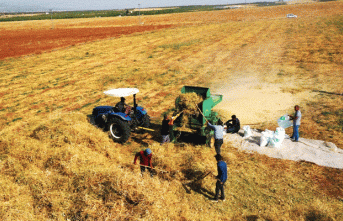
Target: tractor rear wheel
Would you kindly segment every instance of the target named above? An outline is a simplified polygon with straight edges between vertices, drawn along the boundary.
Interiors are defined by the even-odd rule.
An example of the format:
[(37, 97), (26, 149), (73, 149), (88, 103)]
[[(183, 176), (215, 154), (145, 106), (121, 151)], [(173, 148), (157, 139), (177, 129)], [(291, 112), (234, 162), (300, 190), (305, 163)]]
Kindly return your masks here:
[(115, 142), (121, 143), (124, 143), (129, 139), (131, 131), (129, 126), (128, 122), (125, 121), (118, 118), (113, 118), (115, 119), (111, 119), (109, 125), (108, 123), (109, 135)]

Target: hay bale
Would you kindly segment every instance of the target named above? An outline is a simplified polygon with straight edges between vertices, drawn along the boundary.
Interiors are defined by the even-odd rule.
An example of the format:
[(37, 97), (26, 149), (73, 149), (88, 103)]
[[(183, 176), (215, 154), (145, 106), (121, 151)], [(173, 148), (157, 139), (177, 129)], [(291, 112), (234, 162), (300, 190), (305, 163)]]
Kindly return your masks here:
[(203, 98), (199, 95), (194, 92), (190, 93), (181, 94), (179, 97), (179, 101), (176, 108), (178, 112), (184, 111), (182, 112), (187, 115), (192, 114), (199, 114), (199, 111), (197, 105), (203, 101)]

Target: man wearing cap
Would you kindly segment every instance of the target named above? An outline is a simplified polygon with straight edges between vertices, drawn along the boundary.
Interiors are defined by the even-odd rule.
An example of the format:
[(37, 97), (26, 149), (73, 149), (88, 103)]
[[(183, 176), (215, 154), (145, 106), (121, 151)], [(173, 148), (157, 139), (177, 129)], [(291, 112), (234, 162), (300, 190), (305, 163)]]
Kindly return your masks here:
[(225, 201), (224, 189), (224, 185), (227, 179), (227, 165), (223, 160), (222, 156), (219, 154), (218, 153), (215, 157), (217, 161), (217, 166), (218, 174), (216, 177), (217, 180), (216, 185), (214, 202), (218, 202), (219, 196), (219, 192), (221, 192), (221, 200)]
[(238, 118), (237, 119), (236, 115), (232, 115), (231, 117), (232, 119), (227, 121), (225, 124), (226, 126), (227, 124), (227, 133), (238, 133), (238, 132), (240, 129), (240, 122)]
[(142, 176), (146, 168), (149, 170), (151, 178), (152, 176), (153, 178), (152, 168), (153, 170), (152, 161), (152, 151), (148, 148), (144, 150), (146, 151), (141, 151), (136, 153), (134, 160), (134, 164), (138, 164), (136, 163), (138, 156), (140, 159), (140, 165)]
[(223, 143), (223, 132), (224, 128), (223, 126), (223, 122), (219, 119), (217, 123), (217, 125), (212, 125), (211, 123), (207, 121), (208, 126), (212, 129), (214, 130), (214, 137), (215, 139), (214, 146), (217, 154), (220, 154), (220, 149)]

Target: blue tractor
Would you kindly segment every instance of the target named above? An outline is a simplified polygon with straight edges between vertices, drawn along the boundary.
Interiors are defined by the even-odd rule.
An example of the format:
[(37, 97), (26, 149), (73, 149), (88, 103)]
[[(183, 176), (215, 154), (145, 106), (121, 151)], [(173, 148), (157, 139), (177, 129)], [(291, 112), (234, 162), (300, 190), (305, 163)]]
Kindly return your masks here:
[(137, 106), (136, 99), (136, 94), (140, 91), (135, 88), (119, 88), (110, 90), (103, 92), (107, 95), (122, 98), (133, 95), (133, 101), (134, 105), (131, 107), (125, 104), (124, 109), (118, 105), (114, 106), (99, 106), (94, 108), (92, 114), (95, 123), (98, 127), (102, 128), (106, 131), (108, 131), (110, 137), (116, 142), (121, 143), (125, 143), (129, 138), (131, 134), (131, 131), (135, 131), (139, 128), (148, 128), (150, 125), (150, 118), (146, 111), (143, 107)]

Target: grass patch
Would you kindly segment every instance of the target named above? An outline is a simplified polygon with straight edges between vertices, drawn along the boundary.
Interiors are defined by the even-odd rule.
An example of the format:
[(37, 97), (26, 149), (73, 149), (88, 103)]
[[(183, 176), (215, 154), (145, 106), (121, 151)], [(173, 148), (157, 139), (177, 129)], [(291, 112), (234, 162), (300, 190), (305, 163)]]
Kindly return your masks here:
[(190, 41), (178, 43), (168, 44), (159, 46), (160, 48), (167, 49), (179, 50), (183, 47), (191, 46), (192, 45), (196, 44), (201, 40), (192, 40)]
[(11, 121), (13, 122), (23, 119), (20, 117), (18, 118), (16, 118)]

